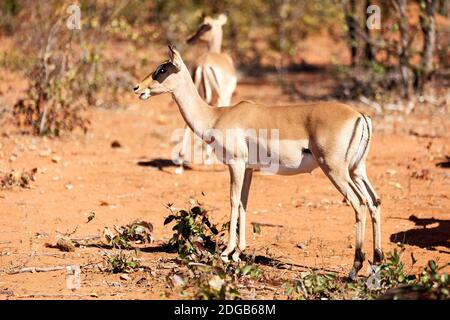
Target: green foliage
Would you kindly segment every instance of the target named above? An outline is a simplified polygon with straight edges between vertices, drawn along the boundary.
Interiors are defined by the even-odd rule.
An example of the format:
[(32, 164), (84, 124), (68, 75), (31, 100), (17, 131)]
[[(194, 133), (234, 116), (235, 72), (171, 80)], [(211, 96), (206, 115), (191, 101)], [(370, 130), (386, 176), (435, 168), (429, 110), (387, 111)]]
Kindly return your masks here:
[[(184, 277), (178, 274), (169, 279), (169, 284), (180, 288), (183, 295), (193, 299), (208, 300), (238, 299), (240, 294), (237, 288), (238, 281), (252, 278), (259, 278), (263, 272), (256, 264), (249, 263), (236, 266), (231, 262), (225, 264), (219, 256), (223, 244), (218, 230), (209, 220), (206, 209), (197, 200), (189, 199), (187, 210), (175, 210), (170, 203), (167, 207), (171, 213), (165, 220), (165, 225), (175, 222), (172, 229), (174, 233), (168, 244), (172, 249), (176, 250), (187, 268)], [(228, 222), (222, 226), (222, 231), (228, 227)]]
[[(212, 15), (227, 12), (229, 17), (228, 23), (224, 27), (224, 43), (226, 50), (231, 52), (239, 58), (238, 60), (241, 65), (255, 65), (262, 64), (263, 57), (275, 54), (281, 55), (289, 59), (293, 58), (297, 51), (299, 41), (309, 35), (323, 32), (341, 25), (342, 16), (339, 4), (325, 0), (298, 1), (276, 0), (272, 1), (260, 0), (247, 1), (239, 0), (224, 0), (218, 1), (196, 0), (173, 0), (169, 1), (157, 0), (151, 10), (151, 20), (160, 26), (158, 38), (164, 40), (169, 39), (183, 46), (186, 38), (199, 24), (202, 13)], [(272, 66), (275, 61), (271, 61)]]
[(409, 275), (405, 272), (404, 268), (404, 264), (402, 261), (402, 256), (405, 250), (404, 246), (399, 246), (399, 249), (395, 248), (393, 252), (387, 253), (386, 261), (379, 266), (380, 271), (381, 275), (381, 287), (384, 289), (395, 287), (400, 285), (413, 284), (416, 279), (416, 275)]
[[(82, 11), (81, 30), (71, 30), (66, 27), (67, 3), (54, 0), (49, 0), (36, 5), (30, 1), (23, 2), (24, 14), (28, 14), (28, 10), (34, 10), (29, 19), (17, 19), (18, 35), (16, 41), (17, 53), (9, 53), (0, 58), (0, 65), (4, 64), (12, 68), (18, 68), (26, 73), (29, 81), (29, 87), (24, 95), (14, 104), (13, 113), (17, 125), (23, 130), (38, 135), (58, 136), (79, 129), (86, 133), (90, 126), (90, 122), (84, 111), (90, 106), (96, 106), (106, 103), (97, 96), (102, 89), (105, 98), (118, 100), (117, 95), (122, 91), (128, 89), (131, 82), (129, 74), (115, 61), (108, 61), (103, 54), (107, 43), (115, 33), (120, 33), (123, 28), (131, 28), (120, 14), (127, 7), (125, 2), (119, 5), (105, 1), (99, 1), (94, 4), (82, 3)], [(25, 63), (21, 64), (22, 59)]]
[(130, 242), (141, 243), (149, 243), (153, 242), (152, 234), (153, 228), (152, 224), (144, 221), (135, 221), (132, 223), (122, 227), (114, 226), (115, 234), (107, 228), (104, 229), (104, 235), (106, 240), (108, 244), (115, 248), (120, 248), (127, 249), (132, 247)]
[(169, 283), (172, 287), (181, 289), (183, 295), (192, 299), (201, 300), (234, 300), (240, 298), (240, 294), (236, 287), (236, 283), (233, 277), (229, 274), (221, 267), (216, 267), (204, 265), (187, 269), (187, 275), (183, 277), (179, 275), (169, 278)]
[(253, 264), (246, 264), (245, 266), (239, 267), (235, 269), (234, 274), (238, 277), (246, 276), (248, 277), (257, 278), (261, 276), (263, 272), (257, 265)]
[[(450, 299), (449, 289), (450, 285), (449, 275), (445, 273), (440, 274), (438, 265), (432, 260), (428, 261), (427, 265), (418, 276), (406, 272), (402, 260), (405, 249), (401, 246), (388, 253), (384, 262), (375, 269), (378, 280), (380, 285), (379, 288), (368, 288), (367, 278), (359, 278), (355, 281), (349, 282), (345, 282), (335, 273), (322, 274), (311, 271), (301, 273), (300, 276), (291, 283), (284, 283), (285, 294), (288, 299), (345, 299), (349, 298), (364, 299), (376, 299), (379, 297), (391, 299), (395, 299), (407, 297), (409, 293), (421, 293), (412, 297), (425, 297), (429, 299)], [(412, 255), (413, 264), (416, 262)]]
[(23, 6), (18, 0), (2, 0), (0, 3), (0, 32), (3, 31), (8, 34), (12, 34), (15, 24), (15, 20), (17, 16), (21, 10)]
[(314, 271), (301, 272), (299, 278), (294, 280), (293, 284), (285, 284), (285, 295), (290, 299), (327, 299), (331, 298), (343, 288), (336, 274), (331, 273), (321, 274)]
[(195, 200), (190, 200), (188, 210), (177, 210), (173, 209), (171, 203), (167, 206), (171, 213), (164, 221), (164, 226), (174, 221), (175, 223), (172, 229), (175, 232), (167, 244), (172, 248), (177, 251), (181, 258), (190, 261), (210, 261), (218, 251), (217, 235), (219, 233), (217, 229), (209, 220), (206, 209), (200, 203)]
[(450, 278), (448, 273), (439, 274), (440, 269), (434, 260), (430, 260), (427, 265), (420, 274), (417, 284), (413, 285), (415, 290), (424, 290), (434, 298), (437, 299), (450, 299)]
[(139, 267), (139, 263), (134, 259), (128, 255), (121, 251), (121, 252), (109, 255), (107, 258), (108, 266), (108, 270), (113, 273), (130, 272), (138, 268)]
[(20, 71), (28, 69), (32, 67), (36, 62), (33, 58), (26, 56), (16, 49), (13, 49), (8, 51), (0, 52), (0, 67), (3, 68), (14, 71)]

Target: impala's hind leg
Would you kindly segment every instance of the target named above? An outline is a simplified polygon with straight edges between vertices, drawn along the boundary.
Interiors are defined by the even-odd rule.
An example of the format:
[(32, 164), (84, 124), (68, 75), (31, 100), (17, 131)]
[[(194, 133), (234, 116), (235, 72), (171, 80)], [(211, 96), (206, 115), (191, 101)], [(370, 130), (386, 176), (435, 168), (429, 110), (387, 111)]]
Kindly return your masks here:
[(178, 164), (179, 166), (175, 169), (175, 173), (178, 174), (182, 174), (184, 171), (184, 165), (186, 153), (186, 149), (187, 151), (189, 146), (190, 140), (190, 130), (188, 126), (186, 126), (184, 130), (185, 130), (184, 133), (181, 147), (178, 158)]
[(320, 165), (323, 171), (338, 190), (347, 200), (353, 208), (355, 213), (356, 225), (355, 253), (353, 266), (348, 276), (353, 280), (356, 278), (358, 271), (362, 268), (365, 256), (364, 254), (363, 247), (365, 232), (366, 212), (365, 197), (358, 189), (354, 182), (351, 178), (347, 167), (337, 165), (331, 166), (324, 161)]
[(357, 167), (351, 174), (355, 183), (360, 191), (364, 194), (367, 200), (367, 204), (371, 216), (373, 233), (373, 248), (374, 252), (373, 261), (374, 264), (380, 263), (383, 259), (383, 253), (381, 245), (381, 232), (380, 209), (380, 204), (381, 202), (370, 182), (367, 176), (366, 171), (365, 164), (361, 162)]

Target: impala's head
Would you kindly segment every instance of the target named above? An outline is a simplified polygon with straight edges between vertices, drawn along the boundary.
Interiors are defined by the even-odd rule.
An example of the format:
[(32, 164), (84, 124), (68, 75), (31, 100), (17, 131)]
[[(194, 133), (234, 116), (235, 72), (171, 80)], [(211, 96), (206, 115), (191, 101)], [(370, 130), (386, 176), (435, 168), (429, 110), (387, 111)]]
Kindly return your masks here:
[(220, 14), (217, 18), (213, 18), (209, 16), (205, 16), (203, 15), (201, 24), (199, 26), (195, 34), (191, 35), (187, 40), (187, 44), (193, 44), (199, 41), (207, 42), (211, 42), (215, 36), (219, 35), (222, 36), (222, 27), (227, 21), (227, 16), (224, 14)]
[(138, 95), (141, 100), (146, 100), (151, 96), (174, 91), (178, 87), (179, 83), (180, 72), (183, 68), (184, 64), (178, 51), (171, 45), (168, 46), (169, 59), (161, 64), (141, 82), (135, 85), (133, 89), (136, 95)]

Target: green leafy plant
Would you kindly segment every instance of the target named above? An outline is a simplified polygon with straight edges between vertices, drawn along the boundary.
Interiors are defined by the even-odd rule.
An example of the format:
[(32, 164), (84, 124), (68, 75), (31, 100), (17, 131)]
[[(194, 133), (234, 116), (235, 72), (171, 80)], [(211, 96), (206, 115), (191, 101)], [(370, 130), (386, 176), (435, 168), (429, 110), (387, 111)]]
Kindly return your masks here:
[(175, 210), (170, 203), (167, 206), (171, 213), (164, 221), (164, 225), (170, 224), (174, 220), (175, 224), (172, 229), (174, 233), (168, 244), (172, 249), (176, 250), (182, 259), (186, 259), (190, 261), (208, 261), (212, 260), (214, 255), (218, 252), (218, 241), (217, 236), (219, 232), (215, 226), (210, 221), (207, 214), (207, 210), (198, 202), (192, 199), (189, 203), (189, 208), (186, 210)]
[(386, 289), (397, 286), (402, 285), (412, 284), (416, 281), (416, 276), (414, 275), (407, 274), (404, 269), (404, 263), (402, 262), (402, 258), (405, 248), (401, 245), (399, 245), (399, 249), (395, 248), (393, 252), (387, 253), (386, 261), (379, 266), (381, 283), (381, 289)]
[(285, 295), (290, 299), (327, 299), (332, 297), (342, 288), (336, 274), (330, 273), (324, 274), (320, 274), (314, 271), (306, 271), (301, 273), (299, 277), (291, 284), (285, 284)]
[(143, 243), (149, 243), (153, 242), (152, 231), (153, 233), (153, 226), (151, 223), (143, 221), (135, 221), (123, 227), (114, 226), (115, 234), (107, 227), (104, 228), (104, 235), (107, 243), (116, 248), (126, 248), (124, 249), (132, 248), (130, 242), (134, 242), (138, 244)]
[(193, 299), (202, 300), (234, 300), (240, 298), (240, 294), (236, 287), (236, 283), (231, 275), (227, 274), (224, 268), (220, 267), (216, 267), (205, 265), (200, 266), (196, 266), (187, 270), (187, 275), (183, 277), (176, 275), (171, 278), (169, 284), (174, 287), (180, 287), (183, 296), (186, 296)]
[(244, 276), (255, 278), (259, 277), (261, 276), (263, 272), (257, 265), (253, 264), (246, 264), (245, 266), (239, 267), (235, 269), (234, 274), (239, 277)]
[(450, 299), (450, 278), (448, 273), (439, 274), (439, 270), (443, 268), (439, 268), (434, 260), (430, 260), (427, 265), (420, 274), (417, 284), (413, 285), (415, 290), (423, 290), (430, 294), (432, 298), (437, 299)]
[(134, 259), (128, 255), (121, 251), (118, 253), (112, 254), (107, 257), (108, 268), (107, 268), (109, 271), (113, 273), (130, 272), (134, 270), (139, 267), (139, 262)]

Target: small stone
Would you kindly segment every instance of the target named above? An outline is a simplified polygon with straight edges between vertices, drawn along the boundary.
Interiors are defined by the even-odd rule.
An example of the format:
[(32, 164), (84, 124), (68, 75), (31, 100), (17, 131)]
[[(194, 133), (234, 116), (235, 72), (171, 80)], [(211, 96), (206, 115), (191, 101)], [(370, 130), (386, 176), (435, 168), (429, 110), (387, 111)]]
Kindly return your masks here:
[(306, 245), (302, 243), (299, 243), (296, 245), (299, 249), (304, 250), (306, 249)]
[(394, 176), (396, 174), (396, 170), (392, 169), (390, 169), (385, 172), (390, 176)]
[(39, 156), (43, 157), (47, 157), (51, 155), (52, 151), (51, 149), (46, 149), (42, 150), (39, 154)]
[(308, 202), (306, 205), (306, 207), (315, 207), (314, 203), (312, 202)]
[(75, 250), (75, 246), (71, 239), (63, 237), (63, 238), (58, 239), (57, 244), (56, 242), (56, 247), (62, 251), (70, 252), (74, 252)]
[(56, 156), (52, 157), (52, 162), (57, 163), (59, 163), (61, 161), (61, 157), (59, 156)]
[(166, 116), (162, 115), (158, 115), (157, 119), (157, 123), (163, 125), (167, 124), (168, 122), (168, 118)]
[(12, 154), (9, 159), (10, 162), (12, 162), (16, 160), (17, 160), (17, 155), (16, 154)]
[(73, 189), (73, 185), (71, 183), (67, 183), (65, 186), (66, 189), (71, 190)]
[(122, 146), (120, 142), (116, 140), (114, 140), (111, 144), (111, 148), (121, 148)]
[(121, 274), (120, 277), (121, 280), (123, 280), (127, 281), (131, 278), (126, 274)]

